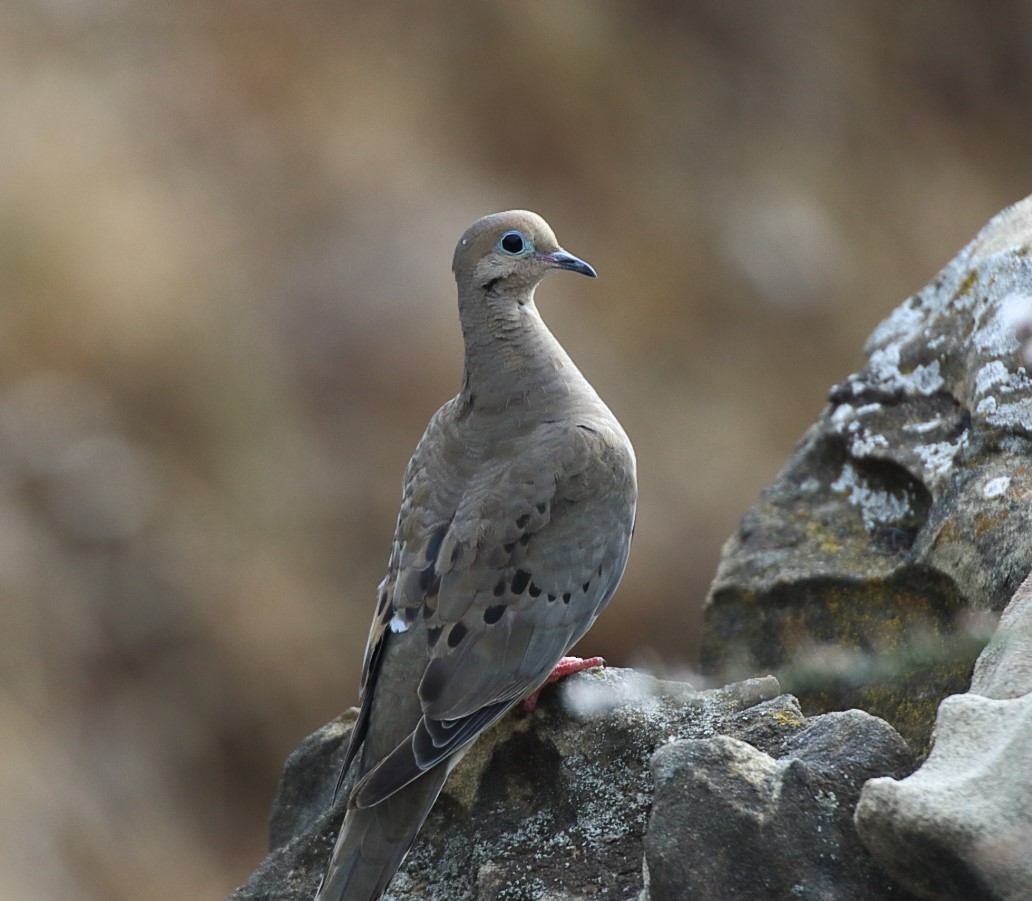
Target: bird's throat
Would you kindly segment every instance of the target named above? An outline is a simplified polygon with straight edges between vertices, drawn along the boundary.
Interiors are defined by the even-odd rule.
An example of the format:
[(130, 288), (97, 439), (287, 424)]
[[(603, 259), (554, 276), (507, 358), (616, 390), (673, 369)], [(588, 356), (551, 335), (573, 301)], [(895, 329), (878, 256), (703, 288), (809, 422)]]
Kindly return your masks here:
[(475, 409), (484, 411), (505, 410), (521, 407), (546, 409), (562, 403), (584, 380), (572, 361), (544, 323), (531, 298), (521, 303), (512, 302), (499, 309), (487, 303), (470, 312), (471, 316), (483, 316), (481, 323), (463, 320), (465, 359), (463, 395), (470, 398)]

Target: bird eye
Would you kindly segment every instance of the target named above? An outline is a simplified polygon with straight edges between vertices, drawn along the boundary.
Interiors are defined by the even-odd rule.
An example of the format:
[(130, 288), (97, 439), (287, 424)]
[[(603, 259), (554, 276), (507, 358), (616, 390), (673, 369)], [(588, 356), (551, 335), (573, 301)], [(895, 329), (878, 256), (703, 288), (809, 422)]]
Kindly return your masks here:
[(507, 252), (513, 254), (518, 254), (524, 251), (526, 245), (523, 235), (517, 231), (511, 231), (502, 236), (500, 243), (501, 248)]

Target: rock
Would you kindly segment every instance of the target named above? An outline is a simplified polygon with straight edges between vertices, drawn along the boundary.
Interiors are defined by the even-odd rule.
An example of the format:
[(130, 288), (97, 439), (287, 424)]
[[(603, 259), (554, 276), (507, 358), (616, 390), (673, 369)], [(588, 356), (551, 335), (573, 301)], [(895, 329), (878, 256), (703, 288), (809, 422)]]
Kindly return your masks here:
[(972, 677), (970, 692), (986, 697), (999, 699), (1019, 698), (1032, 692), (1032, 572), (1022, 584), (1001, 616), (997, 630), (977, 660)]
[[(748, 864), (762, 870), (814, 841), (808, 832), (816, 823), (843, 841), (851, 862), (841, 868), (844, 893), (856, 878), (869, 898), (902, 896), (880, 893), (888, 881), (871, 874), (870, 860), (848, 828), (853, 802), (863, 779), (876, 774), (904, 775), (913, 764), (905, 745), (884, 723), (855, 711), (807, 721), (794, 698), (780, 694), (776, 680), (766, 677), (699, 693), (684, 683), (666, 682), (628, 670), (610, 669), (573, 676), (556, 689), (546, 689), (534, 714), (512, 713), (478, 740), (454, 772), (386, 898), (518, 901), (525, 899), (638, 898), (644, 889), (643, 862), (648, 842), (655, 899), (671, 898), (673, 874), (658, 863), (673, 847), (722, 840), (720, 832), (672, 815), (649, 824), (653, 800), (652, 756), (657, 753), (656, 773), (666, 772), (665, 755), (685, 745), (731, 742), (797, 778), (793, 804), (808, 814), (782, 818), (782, 827), (805, 831), (779, 834), (766, 855)], [(272, 814), (272, 852), (232, 899), (236, 901), (311, 899), (343, 811), (330, 801), (351, 720), (325, 726), (290, 756)], [(728, 855), (725, 845), (703, 844), (691, 852), (702, 858)], [(730, 773), (711, 789), (714, 795), (741, 790)], [(676, 784), (664, 777), (664, 803), (669, 811)], [(704, 822), (713, 820), (713, 809), (697, 810)]]
[(913, 757), (901, 738), (887, 723), (855, 710), (816, 717), (781, 743), (777, 759), (740, 740), (728, 737), (672, 742), (655, 753), (651, 763), (656, 785), (654, 806), (645, 844), (651, 901), (726, 899), (870, 899), (907, 897), (878, 868), (860, 844), (851, 817), (863, 781), (874, 773), (909, 771)]
[(978, 660), (970, 693), (949, 697), (940, 705), (932, 751), (922, 767), (903, 781), (886, 778), (873, 779), (864, 787), (856, 814), (856, 826), (862, 840), (885, 870), (921, 897), (933, 899), (1032, 899), (1032, 708), (1032, 575), (1028, 576), (1005, 611), (997, 633)]
[(702, 655), (705, 671), (731, 677), (771, 671), (811, 709), (826, 710), (857, 706), (888, 719), (916, 747), (926, 748), (936, 708), (942, 697), (965, 689), (973, 662), (989, 633), (985, 612), (999, 612), (1032, 564), (1032, 384), (1021, 344), (1032, 334), (1032, 197), (1001, 213), (923, 290), (905, 302), (874, 331), (866, 346), (867, 365), (831, 390), (829, 404), (727, 544), (708, 597)]

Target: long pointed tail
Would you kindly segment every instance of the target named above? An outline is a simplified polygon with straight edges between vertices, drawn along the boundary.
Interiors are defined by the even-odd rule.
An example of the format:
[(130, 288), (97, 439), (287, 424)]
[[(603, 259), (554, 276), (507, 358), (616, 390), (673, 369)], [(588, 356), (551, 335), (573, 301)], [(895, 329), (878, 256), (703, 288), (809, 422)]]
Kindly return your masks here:
[(402, 862), (444, 784), (450, 768), (446, 760), (383, 801), (369, 808), (349, 808), (315, 901), (374, 901), (380, 897)]

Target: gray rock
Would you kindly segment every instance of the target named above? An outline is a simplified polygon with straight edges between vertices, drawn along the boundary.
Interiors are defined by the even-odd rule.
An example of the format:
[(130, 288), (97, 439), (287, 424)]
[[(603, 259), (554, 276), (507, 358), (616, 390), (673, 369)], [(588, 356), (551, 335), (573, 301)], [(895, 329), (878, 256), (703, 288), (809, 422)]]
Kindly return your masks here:
[(781, 743), (777, 759), (740, 740), (724, 736), (706, 740), (677, 741), (662, 747), (651, 759), (656, 786), (654, 807), (645, 844), (651, 901), (726, 899), (870, 899), (910, 897), (880, 871), (858, 840), (851, 818), (863, 781), (874, 773), (909, 772), (913, 757), (901, 738), (887, 723), (855, 710), (816, 717)]
[[(687, 845), (695, 841), (688, 820), (648, 824), (653, 802), (653, 775), (649, 763), (658, 749), (678, 748), (688, 739), (735, 741), (760, 759), (798, 757), (809, 786), (799, 791), (824, 792), (809, 801), (821, 825), (848, 821), (860, 783), (873, 774), (904, 775), (913, 763), (903, 743), (885, 724), (855, 711), (807, 722), (793, 698), (780, 694), (777, 681), (769, 677), (698, 693), (686, 684), (662, 681), (628, 670), (610, 669), (571, 677), (557, 689), (548, 689), (534, 714), (512, 713), (478, 741), (453, 774), (386, 898), (434, 901), (611, 898), (637, 899), (645, 888), (643, 872), (646, 838), (654, 847)], [(333, 789), (351, 719), (332, 723), (309, 738), (289, 759), (272, 814), (272, 852), (232, 899), (236, 901), (309, 899), (314, 893), (342, 815), (340, 803), (332, 804)], [(672, 898), (671, 880), (677, 878), (658, 866), (653, 898)], [(810, 838), (784, 833), (769, 851), (773, 859)], [(723, 844), (697, 851), (702, 856), (727, 855)], [(714, 793), (739, 790), (733, 779), (712, 788)], [(798, 819), (785, 824), (809, 830), (814, 823)], [(843, 879), (854, 879), (857, 867), (842, 867)], [(704, 821), (713, 819), (713, 811), (700, 811)], [(770, 860), (757, 858), (757, 867), (769, 867)]]
[(1032, 578), (1030, 574), (1004, 612), (998, 631), (977, 662), (971, 693), (949, 697), (940, 705), (932, 751), (920, 769), (901, 782), (890, 778), (874, 778), (864, 787), (856, 813), (856, 827), (866, 846), (887, 872), (925, 899), (1032, 899), (1032, 628)]
[[(652, 795), (648, 758), (666, 740), (687, 735), (710, 735), (724, 729), (740, 734), (752, 729), (763, 735), (764, 703), (778, 696), (779, 688), (774, 678), (752, 680), (716, 691), (696, 692), (688, 684), (663, 682), (629, 670), (609, 669), (570, 677), (556, 689), (547, 689), (533, 714), (513, 713), (479, 739), (454, 771), (387, 897), (391, 899), (506, 899), (602, 897), (635, 898), (642, 888), (643, 838)], [(239, 901), (311, 899), (343, 816), (343, 797), (333, 804), (333, 791), (354, 713), (350, 712), (307, 738), (288, 760), (271, 817), (272, 852), (232, 898)]]
[(972, 678), (970, 691), (985, 697), (998, 699), (1019, 698), (1032, 692), (1032, 572), (1022, 584), (1001, 616), (998, 627), (992, 638), (977, 660)]
[(703, 655), (704, 668), (731, 677), (771, 671), (809, 707), (820, 710), (857, 706), (889, 719), (916, 746), (925, 748), (939, 700), (966, 687), (971, 665), (989, 634), (984, 612), (1001, 610), (1032, 563), (1032, 385), (1022, 347), (1032, 320), (1032, 202), (1031, 198), (1003, 212), (924, 289), (904, 303), (874, 331), (866, 346), (867, 366), (832, 389), (826, 409), (727, 544), (707, 602)]

